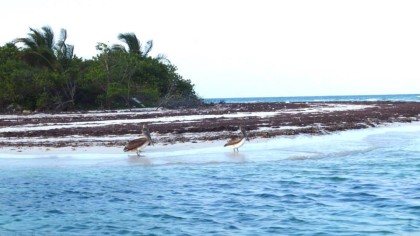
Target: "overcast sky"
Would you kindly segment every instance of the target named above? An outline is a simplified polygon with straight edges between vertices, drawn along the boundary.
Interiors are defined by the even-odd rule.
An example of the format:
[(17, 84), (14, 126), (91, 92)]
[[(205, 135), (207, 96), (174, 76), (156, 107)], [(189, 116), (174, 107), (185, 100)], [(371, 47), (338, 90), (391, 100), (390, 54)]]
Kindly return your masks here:
[(115, 44), (119, 33), (134, 32), (143, 43), (151, 39), (155, 42), (151, 55), (163, 53), (177, 66), (179, 74), (193, 82), (199, 95), (205, 98), (237, 97), (290, 96), (381, 94), (420, 93), (420, 1), (352, 0), (347, 1), (253, 0), (155, 0), (145, 1), (131, 0), (2, 0), (0, 4), (0, 46), (18, 37), (26, 37), (30, 27), (38, 29), (45, 25), (51, 26), (58, 37), (61, 28), (67, 29), (68, 43), (75, 45), (75, 55), (89, 59), (97, 54), (95, 47), (98, 42)]

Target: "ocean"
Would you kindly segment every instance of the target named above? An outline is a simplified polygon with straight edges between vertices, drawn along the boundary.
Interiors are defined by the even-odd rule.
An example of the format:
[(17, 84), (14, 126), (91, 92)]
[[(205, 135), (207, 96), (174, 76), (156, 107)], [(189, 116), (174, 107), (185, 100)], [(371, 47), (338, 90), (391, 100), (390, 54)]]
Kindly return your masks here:
[(332, 133), (327, 135), (304, 135), (247, 141), (237, 154), (217, 142), (202, 146), (185, 144), (177, 147), (163, 146), (148, 149), (141, 158), (129, 157), (126, 153), (97, 150), (90, 153), (67, 152), (52, 154), (47, 152), (32, 154), (29, 150), (22, 154), (0, 153), (0, 235), (420, 235), (420, 121), (406, 124), (394, 124), (373, 128)]
[(227, 98), (207, 98), (203, 100), (208, 103), (239, 103), (246, 102), (244, 103), (267, 102), (317, 102), (340, 101), (413, 101), (420, 102), (420, 94), (395, 94), (393, 95), (365, 95), (333, 96), (307, 96), (285, 97), (249, 97)]

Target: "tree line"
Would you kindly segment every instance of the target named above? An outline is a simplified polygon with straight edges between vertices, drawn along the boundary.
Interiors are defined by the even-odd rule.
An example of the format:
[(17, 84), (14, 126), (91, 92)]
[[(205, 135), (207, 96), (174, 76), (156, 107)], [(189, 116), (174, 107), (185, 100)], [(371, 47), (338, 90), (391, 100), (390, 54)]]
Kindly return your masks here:
[(148, 41), (143, 45), (134, 33), (120, 33), (117, 38), (124, 44), (109, 45), (105, 43), (98, 43), (96, 47), (98, 54), (90, 59), (83, 59), (74, 55), (74, 46), (67, 43), (67, 31), (62, 29), (57, 40), (51, 27), (45, 26), (40, 29), (31, 28), (26, 38), (18, 38), (0, 47), (0, 111), (6, 111), (12, 109), (51, 111), (128, 108), (141, 107), (167, 107), (190, 106), (201, 104), (203, 100), (198, 97), (190, 80), (184, 79), (177, 72), (177, 67), (161, 54), (155, 57), (148, 56), (153, 46), (153, 41)]

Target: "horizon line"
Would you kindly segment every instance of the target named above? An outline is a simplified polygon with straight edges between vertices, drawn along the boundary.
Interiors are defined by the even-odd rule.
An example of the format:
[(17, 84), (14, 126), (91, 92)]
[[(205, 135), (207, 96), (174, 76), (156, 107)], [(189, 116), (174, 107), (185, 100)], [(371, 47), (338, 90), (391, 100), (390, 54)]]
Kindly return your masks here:
[(397, 94), (364, 94), (344, 95), (305, 95), (301, 96), (297, 95), (289, 96), (254, 96), (246, 97), (242, 96), (238, 97), (201, 97), (204, 99), (230, 99), (249, 98), (287, 98), (306, 97), (338, 97), (357, 96), (393, 96), (412, 95), (419, 95), (420, 97), (420, 93), (406, 93), (408, 94), (403, 93), (399, 93)]

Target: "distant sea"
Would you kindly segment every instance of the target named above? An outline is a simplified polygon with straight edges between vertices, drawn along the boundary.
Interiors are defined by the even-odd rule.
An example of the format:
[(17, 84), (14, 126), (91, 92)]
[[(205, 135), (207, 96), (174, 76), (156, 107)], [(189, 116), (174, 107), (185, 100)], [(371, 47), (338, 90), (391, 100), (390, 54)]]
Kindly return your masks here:
[(420, 102), (420, 94), (400, 94), (396, 95), (357, 95), (335, 96), (307, 96), (285, 97), (249, 97), (227, 98), (209, 98), (205, 99), (205, 102), (210, 103), (244, 103), (267, 102), (316, 102), (339, 101), (413, 101)]

